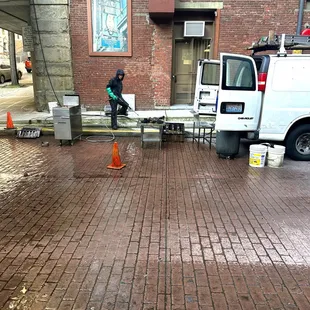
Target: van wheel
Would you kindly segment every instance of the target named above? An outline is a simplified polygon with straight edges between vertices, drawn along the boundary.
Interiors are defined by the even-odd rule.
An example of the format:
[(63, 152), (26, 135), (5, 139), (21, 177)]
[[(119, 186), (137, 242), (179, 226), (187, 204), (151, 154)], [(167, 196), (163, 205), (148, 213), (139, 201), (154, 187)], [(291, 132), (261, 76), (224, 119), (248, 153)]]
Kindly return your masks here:
[(286, 151), (289, 157), (295, 160), (302, 161), (309, 161), (310, 159), (310, 125), (306, 124), (304, 124), (297, 127), (292, 131), (290, 132), (286, 141)]
[(5, 82), (5, 78), (2, 74), (0, 77), (0, 84), (3, 84)]

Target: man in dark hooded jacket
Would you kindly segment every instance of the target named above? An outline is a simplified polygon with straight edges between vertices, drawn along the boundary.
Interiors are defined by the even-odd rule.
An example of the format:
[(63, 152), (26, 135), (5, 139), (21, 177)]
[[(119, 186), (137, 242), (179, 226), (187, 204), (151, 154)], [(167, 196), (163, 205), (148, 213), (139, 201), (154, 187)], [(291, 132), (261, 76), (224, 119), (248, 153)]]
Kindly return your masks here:
[[(111, 123), (112, 129), (116, 130), (118, 128), (117, 123), (117, 115), (127, 115), (127, 113), (128, 103), (123, 99), (122, 94), (123, 85), (122, 82), (124, 78), (125, 74), (123, 70), (122, 69), (118, 69), (116, 73), (116, 76), (111, 79), (110, 80), (106, 87), (107, 92), (109, 96), (109, 99), (111, 107)], [(122, 106), (118, 112), (117, 109), (118, 104)]]

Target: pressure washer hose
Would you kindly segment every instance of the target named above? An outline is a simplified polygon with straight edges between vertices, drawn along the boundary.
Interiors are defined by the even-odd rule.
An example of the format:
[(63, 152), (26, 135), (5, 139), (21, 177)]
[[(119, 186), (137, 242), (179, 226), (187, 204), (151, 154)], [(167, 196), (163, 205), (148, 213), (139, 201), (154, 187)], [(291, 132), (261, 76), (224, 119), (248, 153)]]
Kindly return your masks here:
[[(116, 138), (111, 129), (110, 132), (112, 137), (109, 139), (105, 139), (103, 138), (111, 135), (103, 135), (89, 136), (84, 139), (88, 142), (94, 143), (109, 142), (113, 142), (115, 139)], [(104, 115), (103, 116), (100, 112), (100, 115), (92, 115), (95, 116), (99, 116), (103, 117)], [(108, 129), (110, 129), (105, 123), (104, 126)], [(80, 115), (88, 116), (90, 115), (82, 114)]]
[[(113, 142), (115, 140), (115, 136), (111, 129), (110, 131), (112, 136), (112, 138), (110, 139), (103, 139), (102, 137), (106, 137), (106, 135), (88, 136), (86, 139), (86, 141), (94, 143), (107, 142)], [(129, 105), (123, 98), (119, 98), (122, 102), (126, 104), (128, 109), (129, 109), (133, 112), (138, 116), (139, 116)], [(105, 116), (101, 114), (99, 115), (94, 115), (97, 116)], [(109, 128), (105, 123), (106, 128), (109, 129)], [(101, 138), (98, 139), (98, 137), (101, 137)], [(109, 99), (108, 101), (105, 102), (109, 102)], [(85, 117), (85, 114), (84, 115)]]

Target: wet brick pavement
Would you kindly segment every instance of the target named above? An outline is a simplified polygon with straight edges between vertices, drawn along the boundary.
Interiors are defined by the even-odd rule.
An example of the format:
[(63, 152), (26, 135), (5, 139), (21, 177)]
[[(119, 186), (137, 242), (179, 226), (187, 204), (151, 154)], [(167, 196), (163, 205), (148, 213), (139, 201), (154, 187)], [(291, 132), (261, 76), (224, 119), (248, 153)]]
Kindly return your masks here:
[[(108, 170), (105, 166), (111, 163), (112, 144), (80, 141), (73, 146), (59, 146), (51, 136), (35, 140), (17, 140), (13, 138), (0, 138), (0, 309), (63, 310), (106, 310), (141, 309), (146, 310), (165, 309), (169, 310), (254, 309), (310, 309), (309, 265), (310, 261), (310, 198), (309, 163), (285, 160), (285, 168), (249, 168), (247, 156), (230, 161), (217, 158), (214, 148), (210, 151), (206, 145), (198, 147), (190, 142), (164, 144), (162, 151), (152, 146), (141, 151), (139, 138), (118, 138), (121, 158), (128, 165), (121, 171)], [(41, 141), (50, 141), (50, 147), (41, 147)]]
[(7, 112), (11, 112), (13, 120), (15, 120), (23, 115), (29, 116), (29, 119), (38, 116), (39, 112), (36, 112), (34, 98), (32, 83), (32, 74), (27, 73), (23, 71), (23, 77), (19, 82), (21, 86), (10, 86), (11, 82), (7, 82), (4, 84), (0, 84), (0, 122), (6, 121)]

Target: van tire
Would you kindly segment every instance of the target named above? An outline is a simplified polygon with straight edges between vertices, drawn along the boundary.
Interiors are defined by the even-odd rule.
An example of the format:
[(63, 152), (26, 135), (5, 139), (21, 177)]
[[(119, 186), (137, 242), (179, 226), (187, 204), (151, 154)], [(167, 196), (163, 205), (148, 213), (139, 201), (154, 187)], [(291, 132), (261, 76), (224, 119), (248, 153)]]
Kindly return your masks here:
[[(310, 161), (310, 124), (302, 124), (304, 125), (300, 125), (291, 131), (288, 136), (286, 142), (286, 152), (288, 156), (294, 160), (303, 161)], [(306, 154), (303, 154), (303, 151), (306, 147)]]

